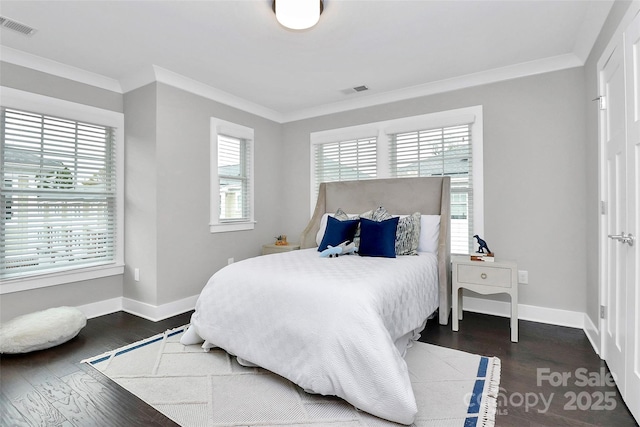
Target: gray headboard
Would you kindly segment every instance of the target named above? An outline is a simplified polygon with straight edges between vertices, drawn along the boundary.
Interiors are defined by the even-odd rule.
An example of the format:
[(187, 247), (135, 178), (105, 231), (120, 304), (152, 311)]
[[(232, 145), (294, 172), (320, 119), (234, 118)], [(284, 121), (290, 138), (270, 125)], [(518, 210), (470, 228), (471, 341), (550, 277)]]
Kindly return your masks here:
[(316, 247), (316, 235), (319, 229), (322, 216), (326, 213), (335, 213), (339, 207), (346, 212), (363, 212), (383, 205), (390, 213), (402, 215), (417, 212), (427, 215), (441, 215), (438, 251), (439, 286), (439, 320), (442, 325), (447, 325), (451, 306), (450, 226), (450, 177), (426, 177), (424, 178), (405, 178), (334, 182), (321, 184), (315, 209), (309, 223), (303, 232), (300, 240), (301, 248), (309, 248)]

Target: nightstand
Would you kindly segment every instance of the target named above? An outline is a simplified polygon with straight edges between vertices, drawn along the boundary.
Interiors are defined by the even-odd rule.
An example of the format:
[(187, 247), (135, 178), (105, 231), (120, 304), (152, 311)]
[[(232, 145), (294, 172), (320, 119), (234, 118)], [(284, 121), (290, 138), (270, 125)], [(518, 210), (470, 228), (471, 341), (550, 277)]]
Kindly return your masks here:
[(262, 255), (272, 254), (276, 253), (287, 252), (300, 249), (300, 245), (298, 244), (279, 245), (271, 244), (266, 244), (262, 246)]
[(458, 322), (463, 319), (462, 300), (462, 289), (467, 289), (485, 295), (489, 294), (506, 293), (510, 295), (511, 301), (511, 342), (518, 342), (518, 319), (517, 315), (518, 297), (518, 273), (516, 261), (496, 260), (494, 262), (472, 261), (467, 257), (453, 257), (452, 264), (452, 331), (459, 331)]

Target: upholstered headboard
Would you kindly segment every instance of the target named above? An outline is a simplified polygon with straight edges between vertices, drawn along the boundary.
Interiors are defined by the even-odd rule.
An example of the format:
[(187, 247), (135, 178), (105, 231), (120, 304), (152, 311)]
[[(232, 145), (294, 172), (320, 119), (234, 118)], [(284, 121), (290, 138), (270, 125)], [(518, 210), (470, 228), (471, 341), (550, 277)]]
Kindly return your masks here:
[(439, 289), (439, 324), (447, 325), (451, 306), (450, 225), (450, 177), (426, 177), (424, 178), (411, 178), (381, 179), (324, 183), (320, 185), (316, 206), (312, 218), (302, 234), (300, 242), (302, 248), (316, 247), (316, 235), (319, 229), (322, 216), (326, 213), (335, 213), (339, 207), (346, 212), (364, 212), (378, 206), (384, 206), (388, 212), (401, 215), (417, 212), (426, 215), (441, 215), (438, 251)]

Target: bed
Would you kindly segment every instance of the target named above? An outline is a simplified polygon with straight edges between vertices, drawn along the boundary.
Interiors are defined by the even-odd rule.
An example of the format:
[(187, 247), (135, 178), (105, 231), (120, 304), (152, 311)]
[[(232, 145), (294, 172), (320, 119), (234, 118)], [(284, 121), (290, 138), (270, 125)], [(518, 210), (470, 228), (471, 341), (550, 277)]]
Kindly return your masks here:
[[(252, 258), (226, 266), (212, 276), (199, 297), (189, 328), (182, 338), (183, 345), (204, 342), (204, 348), (219, 347), (236, 356), (239, 363), (248, 366), (259, 366), (286, 378), (310, 393), (338, 396), (359, 409), (385, 419), (403, 424), (411, 424), (418, 413), (404, 355), (429, 318), (437, 312), (441, 324), (447, 324), (451, 306), (450, 260), (450, 181), (449, 177), (428, 177), (321, 183), (314, 213), (301, 236), (300, 250)], [(430, 251), (421, 251), (415, 256), (390, 257), (345, 255), (335, 258), (319, 257), (318, 243), (333, 225), (324, 225), (340, 210), (351, 215), (366, 212), (381, 206), (396, 219), (420, 212), (422, 219), (439, 216), (436, 235)], [(363, 248), (370, 242), (368, 227), (381, 225), (364, 219), (359, 221)]]

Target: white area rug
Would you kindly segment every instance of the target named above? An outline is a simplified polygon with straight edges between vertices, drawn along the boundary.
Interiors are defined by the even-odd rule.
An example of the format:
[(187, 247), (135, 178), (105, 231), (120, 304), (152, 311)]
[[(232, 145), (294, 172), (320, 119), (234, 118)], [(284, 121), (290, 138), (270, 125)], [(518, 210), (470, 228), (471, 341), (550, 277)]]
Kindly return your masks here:
[[(184, 346), (179, 342), (184, 326), (84, 361), (92, 366), (182, 426), (342, 426), (377, 427), (398, 425), (361, 412), (339, 398), (308, 394), (294, 384), (285, 379), (260, 368), (247, 368), (238, 364), (234, 357), (217, 348), (205, 353), (198, 345)], [(418, 427), (466, 427), (494, 425), (500, 374), (500, 359), (493, 357), (485, 357), (423, 343), (417, 341), (408, 351), (406, 358), (419, 411), (414, 425)]]

